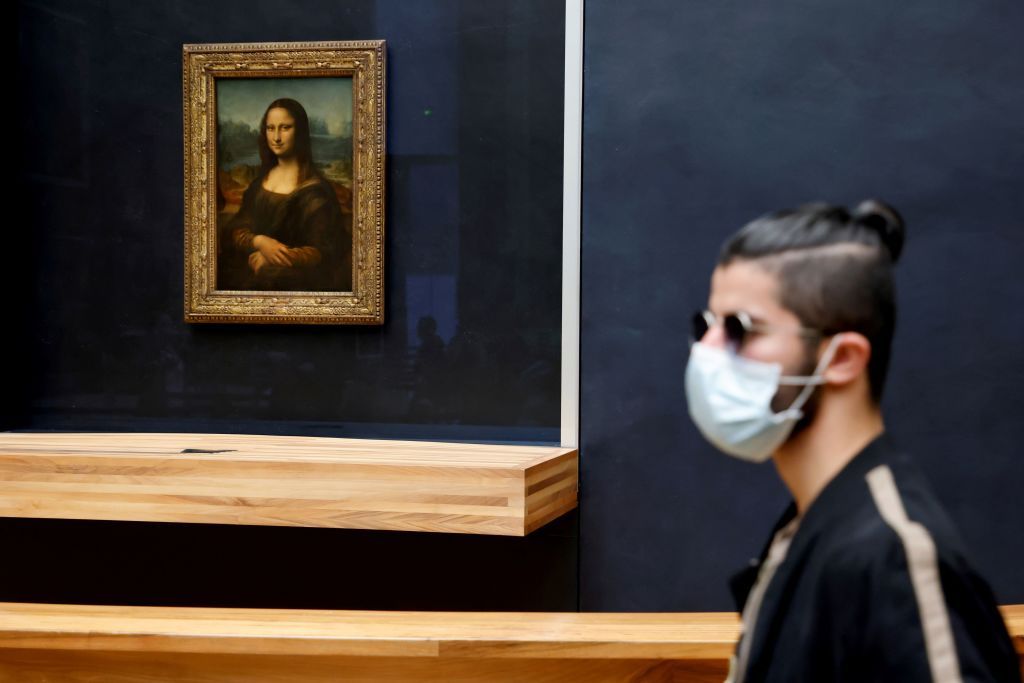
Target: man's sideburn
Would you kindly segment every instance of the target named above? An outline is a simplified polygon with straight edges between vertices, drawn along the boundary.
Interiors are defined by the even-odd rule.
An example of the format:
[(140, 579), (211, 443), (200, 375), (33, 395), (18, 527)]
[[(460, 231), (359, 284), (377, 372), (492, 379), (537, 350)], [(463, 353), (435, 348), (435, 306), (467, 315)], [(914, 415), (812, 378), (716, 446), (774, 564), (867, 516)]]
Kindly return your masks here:
[[(823, 385), (817, 385), (813, 389), (802, 407), (802, 416), (795, 424), (787, 440), (791, 440), (805, 429), (811, 425), (819, 407)], [(771, 408), (776, 414), (789, 408), (804, 389), (804, 385), (780, 385), (771, 402)], [(794, 374), (805, 377), (813, 374), (819, 361), (817, 354), (820, 340), (816, 338), (805, 340), (802, 360), (797, 370)]]

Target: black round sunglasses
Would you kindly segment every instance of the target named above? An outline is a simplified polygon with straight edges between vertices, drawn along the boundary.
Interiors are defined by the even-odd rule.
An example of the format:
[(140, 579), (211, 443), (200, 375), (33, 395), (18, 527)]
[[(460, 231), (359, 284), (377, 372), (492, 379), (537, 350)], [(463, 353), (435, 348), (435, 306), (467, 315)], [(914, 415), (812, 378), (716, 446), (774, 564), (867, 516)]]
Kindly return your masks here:
[(823, 334), (817, 330), (800, 327), (794, 328), (773, 326), (755, 322), (746, 312), (742, 311), (727, 314), (720, 317), (707, 309), (695, 312), (692, 319), (691, 342), (700, 341), (708, 331), (712, 327), (720, 321), (728, 344), (735, 350), (741, 349), (749, 334), (784, 331), (807, 337), (819, 337)]

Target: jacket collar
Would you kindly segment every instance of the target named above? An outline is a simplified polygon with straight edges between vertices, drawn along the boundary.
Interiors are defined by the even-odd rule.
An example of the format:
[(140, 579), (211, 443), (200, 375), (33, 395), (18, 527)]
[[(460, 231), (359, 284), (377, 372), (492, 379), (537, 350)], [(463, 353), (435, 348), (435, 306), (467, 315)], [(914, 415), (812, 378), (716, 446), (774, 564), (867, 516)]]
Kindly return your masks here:
[[(865, 475), (876, 466), (890, 461), (896, 457), (897, 450), (887, 433), (883, 433), (872, 441), (853, 458), (826, 485), (804, 513), (787, 554), (788, 557), (798, 557), (822, 529), (826, 528), (838, 516), (843, 516), (863, 491)], [(729, 582), (731, 591), (740, 611), (743, 607), (776, 533), (792, 521), (797, 515), (796, 503), (791, 501), (774, 526), (758, 558), (751, 560), (748, 565), (732, 576)]]
[[(896, 458), (897, 450), (890, 436), (884, 432), (866, 446), (844, 466), (822, 490), (804, 513), (798, 534), (809, 537), (816, 535), (817, 531), (827, 526), (837, 515), (842, 516), (849, 510), (849, 506), (857, 501), (864, 491), (864, 479), (866, 474), (879, 465), (890, 462)], [(795, 514), (795, 504), (791, 504), (792, 514)]]

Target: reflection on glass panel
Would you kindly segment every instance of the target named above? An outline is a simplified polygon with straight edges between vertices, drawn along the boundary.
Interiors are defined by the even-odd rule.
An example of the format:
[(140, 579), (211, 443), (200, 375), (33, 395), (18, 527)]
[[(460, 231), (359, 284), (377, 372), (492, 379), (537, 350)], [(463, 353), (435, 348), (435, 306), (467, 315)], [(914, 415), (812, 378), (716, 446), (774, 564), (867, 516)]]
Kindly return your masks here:
[[(139, 11), (127, 0), (77, 6), (40, 0), (18, 18), (23, 33), (39, 43), (21, 47), (26, 83), (47, 83), (46, 88), (30, 88), (23, 127), (47, 109), (46, 93), (69, 91), (61, 116), (70, 120), (39, 137), (39, 159), (59, 159), (62, 150), (75, 149), (74, 163), (61, 163), (74, 184), (48, 168), (31, 167), (21, 181), (33, 206), (39, 207), (30, 261), (21, 277), (32, 284), (31, 306), (25, 316), (29, 345), (28, 418), (15, 426), (39, 428), (192, 431), (250, 431), (448, 439), (557, 440), (559, 423), (562, 146), (564, 5), (546, 0), (382, 0), (320, 5), (321, 12), (289, 12), (289, 41), (321, 37), (328, 22), (333, 40), (382, 38), (388, 41), (386, 323), (382, 328), (234, 325), (187, 326), (182, 322), (181, 129), (166, 122), (180, 120), (180, 44), (152, 40), (152, 35), (189, 36), (190, 42), (219, 42), (231, 6), (194, 2)], [(232, 12), (230, 24), (244, 36), (279, 35), (274, 18)], [(73, 54), (75, 64), (59, 72), (42, 55)]]

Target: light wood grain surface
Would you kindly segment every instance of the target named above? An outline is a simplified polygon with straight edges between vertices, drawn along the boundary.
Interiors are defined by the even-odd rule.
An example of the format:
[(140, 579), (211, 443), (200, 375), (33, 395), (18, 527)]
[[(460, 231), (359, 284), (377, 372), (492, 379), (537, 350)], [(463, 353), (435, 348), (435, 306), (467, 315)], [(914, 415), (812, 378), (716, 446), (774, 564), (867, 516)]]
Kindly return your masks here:
[(1024, 604), (1020, 605), (1010, 605), (999, 607), (1005, 620), (1016, 650), (1019, 655), (1024, 659)]
[(431, 657), (540, 658), (668, 658), (715, 659), (729, 656), (740, 628), (738, 618), (734, 613), (533, 613), (277, 610), (64, 605), (0, 603), (0, 648), (189, 652), (215, 654), (277, 654)]
[[(608, 682), (617, 681), (723, 681), (739, 630), (739, 618), (735, 613), (477, 613), (278, 610), (90, 606), (0, 603), (0, 681), (189, 681), (197, 683), (236, 681), (452, 681)], [(1018, 652), (1024, 658), (1024, 605), (1002, 607)]]
[(578, 458), (574, 448), (247, 435), (180, 434), (24, 433), (0, 433), (0, 516), (21, 517), (309, 526), (523, 536), (577, 506)]
[(726, 677), (728, 664), (723, 661), (615, 659), (495, 659), (461, 658), (432, 659), (372, 657), (314, 657), (143, 653), (133, 652), (9, 650), (0, 654), (0, 681), (16, 683), (257, 683), (572, 683), (722, 683)]
[(389, 612), (118, 607), (0, 603), (0, 681), (184, 681), (198, 683), (255, 681), (301, 683), (333, 681), (431, 682), (514, 681), (547, 683), (641, 681), (723, 681), (728, 657), (739, 629), (735, 614), (641, 614)]

